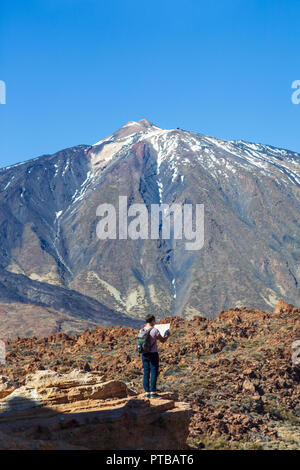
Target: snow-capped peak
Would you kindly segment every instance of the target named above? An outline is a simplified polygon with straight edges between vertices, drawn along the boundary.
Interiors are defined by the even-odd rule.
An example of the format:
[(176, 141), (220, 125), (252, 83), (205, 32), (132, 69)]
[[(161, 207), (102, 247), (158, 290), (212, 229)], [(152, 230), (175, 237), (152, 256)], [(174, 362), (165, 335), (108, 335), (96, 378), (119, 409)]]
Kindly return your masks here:
[[(175, 181), (178, 175), (182, 175), (183, 167), (189, 165), (191, 161), (198, 161), (200, 165), (209, 171), (212, 176), (217, 178), (221, 175), (228, 177), (243, 168), (251, 170), (255, 167), (263, 174), (276, 175), (299, 186), (300, 182), (299, 173), (299, 154), (270, 146), (241, 141), (229, 141), (177, 129), (162, 129), (145, 119), (138, 121), (129, 121), (118, 130), (109, 136), (95, 144), (90, 154), (93, 173), (107, 165), (111, 160), (125, 154), (134, 143), (145, 142), (152, 146), (157, 156), (157, 175), (161, 186), (162, 177), (160, 172), (171, 171), (172, 175), (172, 181)], [(168, 166), (162, 165), (166, 161)]]
[(102, 167), (104, 162), (106, 163), (121, 151), (125, 151), (129, 146), (141, 140), (160, 133), (164, 133), (167, 132), (145, 119), (138, 121), (130, 121), (128, 122), (114, 133), (93, 145), (94, 149), (90, 152), (92, 167), (96, 170)]
[(159, 130), (160, 128), (152, 123), (146, 119), (144, 119), (137, 121), (129, 121), (119, 129), (115, 132), (107, 137), (99, 141), (92, 146), (98, 146), (108, 141), (113, 140), (118, 140), (130, 136), (134, 134), (144, 133), (153, 130)]

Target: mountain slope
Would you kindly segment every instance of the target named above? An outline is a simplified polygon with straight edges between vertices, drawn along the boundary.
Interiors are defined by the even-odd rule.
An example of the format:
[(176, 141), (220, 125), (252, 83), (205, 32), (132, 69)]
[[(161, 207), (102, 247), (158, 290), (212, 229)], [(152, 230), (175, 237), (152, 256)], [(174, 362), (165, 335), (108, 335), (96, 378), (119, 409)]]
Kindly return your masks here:
[[(300, 193), (300, 154), (264, 145), (241, 142), (229, 142), (177, 129), (163, 130), (145, 120), (128, 123), (116, 132), (93, 146), (79, 146), (51, 155), (47, 155), (0, 171), (0, 268), (55, 287), (77, 291), (86, 297), (93, 298), (110, 310), (134, 317), (144, 316), (145, 312), (156, 312), (162, 316), (174, 314), (186, 317), (195, 314), (213, 316), (218, 310), (240, 305), (252, 305), (257, 308), (270, 308), (281, 295), (289, 302), (299, 305), (300, 255)], [(205, 208), (205, 243), (201, 251), (186, 251), (184, 240), (99, 240), (96, 235), (96, 226), (99, 220), (95, 212), (100, 203), (110, 203), (118, 207), (119, 195), (128, 196), (128, 203), (145, 203), (148, 208), (155, 203), (203, 203)]]

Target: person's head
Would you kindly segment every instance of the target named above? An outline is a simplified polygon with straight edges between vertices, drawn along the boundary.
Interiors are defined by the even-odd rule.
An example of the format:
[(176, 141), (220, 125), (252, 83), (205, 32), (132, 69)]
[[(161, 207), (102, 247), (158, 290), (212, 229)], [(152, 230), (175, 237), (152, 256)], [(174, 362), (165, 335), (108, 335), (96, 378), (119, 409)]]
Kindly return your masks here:
[(155, 322), (155, 316), (151, 314), (148, 314), (145, 319), (146, 323), (152, 325), (150, 326), (154, 326)]

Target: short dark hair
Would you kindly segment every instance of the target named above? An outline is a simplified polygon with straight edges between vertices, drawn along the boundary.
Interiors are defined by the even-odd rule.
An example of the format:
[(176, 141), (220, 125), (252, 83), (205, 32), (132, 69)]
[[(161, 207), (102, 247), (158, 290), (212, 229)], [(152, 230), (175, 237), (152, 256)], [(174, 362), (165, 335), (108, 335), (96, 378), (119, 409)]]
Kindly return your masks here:
[(152, 323), (150, 322), (155, 321), (155, 316), (151, 314), (148, 314), (145, 319), (146, 323)]

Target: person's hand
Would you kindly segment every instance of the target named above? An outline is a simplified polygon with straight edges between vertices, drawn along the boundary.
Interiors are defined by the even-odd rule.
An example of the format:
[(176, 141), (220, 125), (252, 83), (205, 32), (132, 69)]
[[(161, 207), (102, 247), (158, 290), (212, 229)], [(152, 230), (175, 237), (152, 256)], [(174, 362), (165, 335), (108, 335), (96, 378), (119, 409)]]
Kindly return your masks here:
[(165, 338), (170, 336), (170, 331), (168, 330), (167, 329), (164, 335)]

